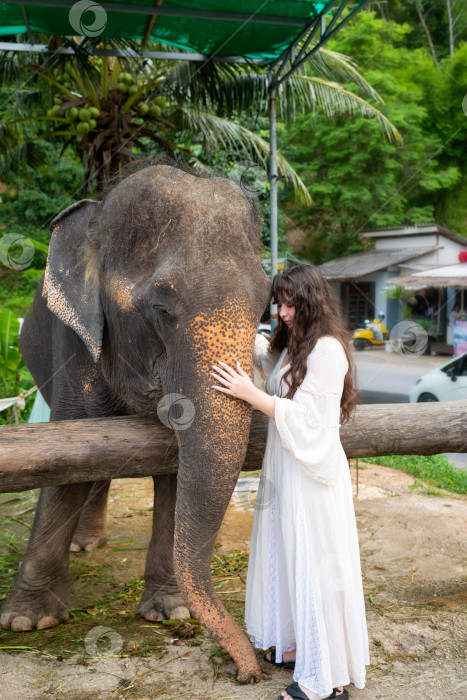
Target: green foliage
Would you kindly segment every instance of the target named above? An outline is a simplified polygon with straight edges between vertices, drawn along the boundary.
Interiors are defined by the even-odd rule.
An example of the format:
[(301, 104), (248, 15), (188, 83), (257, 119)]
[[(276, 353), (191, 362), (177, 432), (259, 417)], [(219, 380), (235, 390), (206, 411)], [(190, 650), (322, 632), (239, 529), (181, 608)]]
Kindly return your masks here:
[(80, 199), (84, 169), (78, 159), (70, 152), (67, 157), (60, 157), (58, 145), (43, 141), (44, 160), (38, 168), (25, 165), (20, 175), (10, 171), (7, 180), (7, 186), (1, 195), (0, 208), (0, 234), (17, 233), (28, 237), (34, 245), (36, 250), (30, 267), (22, 271), (9, 268), (0, 264), (0, 309), (9, 309), (19, 316), (25, 316), (32, 303), (36, 287), (45, 267), (50, 233), (49, 228), (51, 220), (61, 211)]
[(408, 24), (401, 25), (379, 19), (372, 12), (360, 12), (331, 44), (333, 48), (357, 59), (367, 80), (385, 99), (384, 112), (404, 137), (402, 146), (382, 139), (376, 121), (360, 117), (350, 120), (339, 117), (331, 124), (323, 113), (298, 115), (280, 146), (305, 182), (315, 204), (310, 208), (300, 208), (290, 202), (287, 207), (294, 221), (305, 232), (305, 243), (300, 252), (316, 262), (355, 252), (365, 245), (357, 236), (364, 229), (435, 221), (467, 234), (466, 205), (448, 211), (447, 202), (455, 200), (460, 187), (464, 187), (462, 176), (466, 119), (461, 107), (466, 86), (461, 67), (467, 60), (467, 45), (460, 45), (452, 59), (444, 59), (439, 71), (425, 49), (408, 49), (404, 41), (414, 33)]
[(377, 464), (399, 470), (412, 475), (425, 482), (439, 488), (456, 493), (463, 494), (467, 493), (467, 471), (454, 467), (442, 453), (438, 455), (426, 456), (413, 455), (403, 456), (399, 455), (369, 458), (362, 458), (364, 462)]
[[(0, 314), (0, 398), (7, 398), (17, 396), (23, 391), (32, 387), (34, 383), (24, 364), (19, 348), (19, 322), (15, 315), (9, 310), (2, 310)], [(20, 409), (16, 405), (0, 412), (0, 423), (19, 422)], [(27, 416), (34, 400), (30, 397)]]
[(211, 573), (213, 577), (220, 576), (239, 575), (246, 571), (248, 567), (248, 552), (240, 550), (232, 550), (226, 554), (221, 554), (213, 553), (211, 564)]
[[(413, 34), (406, 38), (404, 45), (408, 48), (422, 48), (431, 53), (427, 33), (431, 39), (435, 53), (436, 60), (442, 59), (450, 54), (448, 0), (441, 1), (437, 0), (393, 0), (385, 6), (383, 18), (391, 19), (399, 23), (407, 23), (416, 29)], [(458, 45), (459, 41), (465, 40), (467, 27), (467, 16), (465, 12), (465, 4), (463, 0), (449, 0), (452, 16), (455, 22), (454, 32), (455, 36), (454, 45)], [(419, 16), (422, 14), (426, 27), (424, 27)], [(372, 6), (381, 7), (379, 3), (371, 3)]]
[(391, 299), (398, 300), (401, 304), (403, 299), (406, 292), (404, 285), (395, 285), (387, 289), (383, 289), (383, 295)]
[[(46, 167), (36, 168), (25, 166), (20, 175), (9, 173), (8, 180), (8, 188), (2, 195), (2, 201), (0, 205), (0, 220), (4, 233), (11, 231), (23, 234), (46, 244), (50, 241), (49, 226), (52, 219), (61, 211), (81, 198), (83, 168), (77, 157), (70, 154), (66, 157), (61, 157), (57, 145), (43, 141)], [(41, 258), (36, 255), (34, 263), (37, 267), (45, 267), (45, 255)]]
[(10, 309), (17, 317), (24, 317), (31, 307), (38, 282), (43, 273), (43, 269), (29, 268), (22, 272), (5, 268), (0, 282), (0, 309)]
[[(294, 244), (292, 251), (316, 263), (359, 250), (366, 245), (357, 234), (362, 229), (434, 221), (467, 234), (467, 177), (464, 173), (466, 117), (461, 107), (466, 88), (467, 44), (458, 36), (452, 58), (447, 49), (447, 23), (445, 9), (435, 9), (435, 0), (424, 0), (438, 54), (439, 68), (433, 61), (413, 0), (406, 4), (396, 1), (381, 19), (375, 12), (361, 11), (325, 48), (314, 55), (307, 67), (278, 91), (278, 140), (280, 152), (287, 160), (280, 162), (279, 250), (287, 249), (286, 229), (301, 233), (303, 244)], [(136, 104), (160, 100), (167, 124), (141, 113), (132, 117), (137, 128), (158, 125), (152, 136), (140, 136), (127, 153), (137, 156), (163, 153), (167, 145), (196, 168), (228, 176), (237, 162), (248, 159), (259, 163), (266, 174), (268, 166), (267, 72), (254, 66), (211, 64), (202, 67), (183, 62), (167, 63), (164, 83), (153, 88), (165, 96), (157, 97), (141, 92), (151, 67), (144, 68), (139, 76), (136, 62), (120, 62), (112, 81), (133, 88), (133, 96), (122, 87), (121, 109), (128, 115)], [(19, 232), (47, 245), (51, 218), (81, 197), (85, 166), (73, 145), (62, 154), (66, 136), (56, 135), (53, 145), (47, 140), (59, 122), (50, 117), (40, 122), (21, 122), (26, 141), (19, 139), (19, 125), (0, 124), (0, 152), (18, 157), (15, 163), (0, 160), (8, 187), (0, 205), (0, 229)], [(54, 118), (61, 109), (68, 125), (80, 119), (61, 98), (70, 87), (55, 84), (68, 59), (59, 56), (47, 65), (54, 82), (39, 79), (39, 73), (30, 70), (27, 86), (17, 87), (29, 63), (40, 66), (44, 58), (14, 56), (0, 63), (4, 88), (0, 95), (0, 111), (13, 108), (15, 117), (46, 114), (56, 99)], [(102, 59), (90, 61), (83, 54), (64, 81), (89, 97), (89, 111), (99, 109), (112, 87), (101, 80), (108, 67)], [(2, 270), (0, 304), (24, 316), (39, 275)], [(269, 245), (269, 182), (256, 178), (252, 188), (259, 196), (263, 212), (263, 241)], [(313, 206), (300, 205), (287, 191), (285, 178), (294, 185), (296, 193), (311, 195)], [(32, 265), (39, 271), (45, 266), (45, 253), (37, 252)], [(403, 134), (403, 145), (394, 140), (388, 120)], [(82, 116), (104, 120), (102, 113)], [(90, 104), (102, 93), (98, 108)], [(359, 69), (347, 55), (358, 61)]]
[(16, 340), (19, 334), (19, 323), (16, 317), (9, 311), (2, 311), (0, 314), (0, 376), (4, 384), (8, 381), (15, 378), (21, 360), (21, 356), (17, 347), (13, 344)]

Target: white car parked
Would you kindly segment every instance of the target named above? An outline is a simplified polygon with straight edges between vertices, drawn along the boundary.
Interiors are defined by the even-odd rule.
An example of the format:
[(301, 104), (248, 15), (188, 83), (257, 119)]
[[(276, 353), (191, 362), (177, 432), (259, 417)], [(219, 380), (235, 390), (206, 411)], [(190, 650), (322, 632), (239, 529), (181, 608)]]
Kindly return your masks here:
[(432, 370), (417, 380), (416, 384), (411, 390), (409, 394), (410, 402), (420, 402), (443, 401), (467, 399), (467, 352), (462, 355), (451, 359), (443, 365), (437, 368)]

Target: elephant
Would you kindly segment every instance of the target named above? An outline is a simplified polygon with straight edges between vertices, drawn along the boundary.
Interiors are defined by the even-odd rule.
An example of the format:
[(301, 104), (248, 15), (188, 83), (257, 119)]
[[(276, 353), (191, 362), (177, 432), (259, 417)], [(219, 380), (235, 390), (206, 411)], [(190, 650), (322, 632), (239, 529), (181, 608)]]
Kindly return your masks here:
[[(192, 416), (174, 431), (179, 453), (178, 473), (154, 477), (153, 529), (145, 570), (145, 587), (139, 611), (146, 618), (196, 616), (237, 663), (239, 683), (261, 678), (260, 668), (251, 644), (216, 596), (210, 574), (210, 564), (216, 537), (246, 454), (252, 413), (252, 405), (213, 389), (212, 367), (219, 359), (234, 367), (237, 359), (252, 378), (252, 358), (257, 326), (270, 298), (271, 283), (260, 263), (261, 246), (259, 206), (231, 179), (197, 173), (177, 161), (147, 162), (128, 168), (108, 186), (99, 202), (87, 198), (65, 209), (51, 222), (51, 238), (45, 272), (19, 337), (23, 357), (51, 410), (51, 421), (137, 414), (158, 419), (158, 402), (179, 395), (192, 407)], [(109, 481), (41, 488), (28, 547), (12, 591), (1, 612), (1, 627), (18, 631), (51, 627), (68, 619), (67, 597), (71, 586), (68, 574), (70, 549), (87, 549), (105, 542), (105, 513)]]

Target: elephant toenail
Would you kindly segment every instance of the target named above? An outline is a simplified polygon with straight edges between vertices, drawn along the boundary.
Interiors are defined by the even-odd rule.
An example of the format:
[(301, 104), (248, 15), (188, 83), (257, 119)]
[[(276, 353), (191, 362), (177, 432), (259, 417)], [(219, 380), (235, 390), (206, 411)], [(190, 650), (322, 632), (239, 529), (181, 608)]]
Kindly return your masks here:
[(31, 620), (25, 616), (19, 616), (12, 619), (10, 627), (14, 631), (28, 631), (33, 629), (33, 625)]

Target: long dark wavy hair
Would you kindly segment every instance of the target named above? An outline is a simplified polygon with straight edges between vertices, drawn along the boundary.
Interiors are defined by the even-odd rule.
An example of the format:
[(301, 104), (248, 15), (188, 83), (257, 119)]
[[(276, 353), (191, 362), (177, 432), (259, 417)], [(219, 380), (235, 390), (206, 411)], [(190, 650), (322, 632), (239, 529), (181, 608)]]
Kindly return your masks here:
[(352, 333), (346, 329), (331, 287), (316, 266), (306, 263), (294, 264), (283, 273), (275, 276), (272, 285), (271, 296), (275, 303), (283, 303), (295, 306), (295, 316), (289, 327), (279, 318), (270, 341), (270, 352), (281, 351), (287, 346), (290, 366), (282, 377), (291, 384), (285, 398), (292, 398), (305, 377), (307, 369), (307, 358), (321, 336), (328, 335), (337, 338), (343, 346), (348, 362), (349, 368), (344, 380), (344, 385), (341, 400), (341, 423), (349, 422), (353, 419), (358, 401), (358, 393), (355, 372), (355, 366), (351, 355), (349, 343)]

